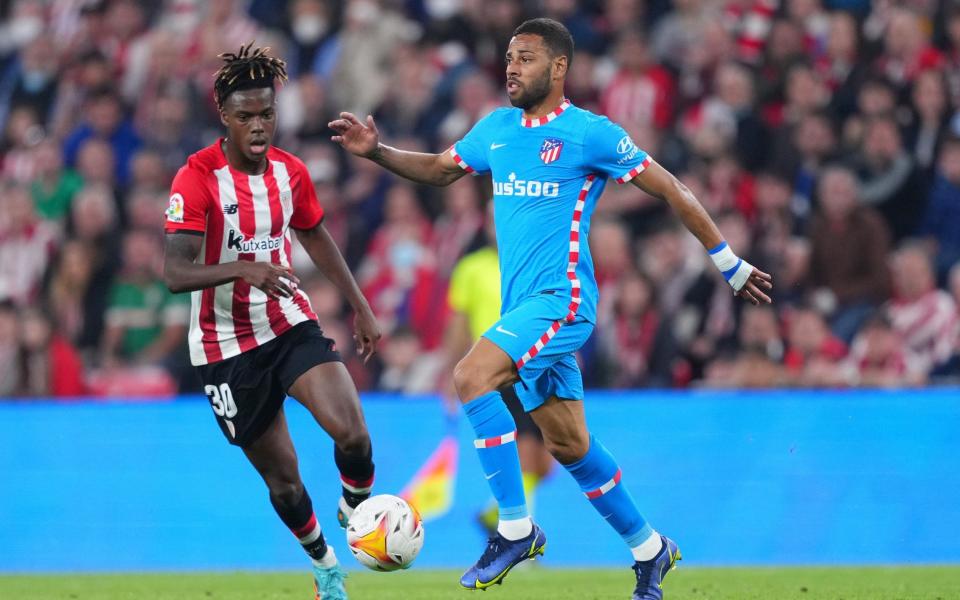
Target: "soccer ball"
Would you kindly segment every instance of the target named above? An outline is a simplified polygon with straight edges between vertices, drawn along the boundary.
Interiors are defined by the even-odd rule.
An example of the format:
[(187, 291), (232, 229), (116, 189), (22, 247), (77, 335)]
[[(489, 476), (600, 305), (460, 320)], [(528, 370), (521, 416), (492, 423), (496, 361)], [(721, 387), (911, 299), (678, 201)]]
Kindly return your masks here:
[(404, 500), (396, 496), (384, 494), (370, 497), (357, 506), (347, 525), (346, 532), (348, 546), (359, 562), (366, 567), (378, 571), (390, 571), (409, 568), (423, 546), (424, 536), (422, 521), (418, 513)]

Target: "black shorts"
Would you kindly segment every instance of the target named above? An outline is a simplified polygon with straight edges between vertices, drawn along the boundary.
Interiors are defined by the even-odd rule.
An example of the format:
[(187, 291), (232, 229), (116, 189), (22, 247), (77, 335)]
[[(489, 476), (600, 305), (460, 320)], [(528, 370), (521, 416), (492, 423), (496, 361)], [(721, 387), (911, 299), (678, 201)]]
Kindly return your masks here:
[(231, 444), (244, 447), (258, 439), (271, 424), (286, 398), (288, 390), (299, 377), (315, 365), (342, 360), (332, 340), (324, 336), (318, 324), (311, 320), (296, 325), (276, 338), (241, 354), (212, 364), (198, 366), (199, 375), (219, 426)]
[(525, 411), (513, 385), (508, 385), (499, 390), (504, 401), (516, 424), (518, 435), (532, 435), (542, 440), (542, 434), (538, 427), (533, 420), (529, 413)]

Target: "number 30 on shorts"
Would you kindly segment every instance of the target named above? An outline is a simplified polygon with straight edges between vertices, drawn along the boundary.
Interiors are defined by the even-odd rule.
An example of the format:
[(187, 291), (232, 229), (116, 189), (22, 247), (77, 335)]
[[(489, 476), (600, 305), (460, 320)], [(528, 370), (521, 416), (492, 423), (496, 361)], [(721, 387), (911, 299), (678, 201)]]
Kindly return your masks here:
[(211, 404), (213, 410), (216, 415), (228, 419), (230, 419), (237, 415), (238, 410), (232, 392), (228, 383), (223, 383), (218, 386), (214, 385), (206, 385), (204, 390)]

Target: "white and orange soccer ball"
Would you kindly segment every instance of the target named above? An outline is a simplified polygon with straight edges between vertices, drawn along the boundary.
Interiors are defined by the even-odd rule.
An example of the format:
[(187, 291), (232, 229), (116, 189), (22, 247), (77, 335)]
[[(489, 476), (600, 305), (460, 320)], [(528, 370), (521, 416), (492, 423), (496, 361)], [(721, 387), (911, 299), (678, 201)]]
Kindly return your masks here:
[(370, 569), (378, 571), (390, 571), (409, 568), (423, 546), (424, 538), (424, 530), (420, 516), (407, 502), (396, 496), (384, 494), (370, 497), (358, 506), (349, 520), (346, 530), (347, 543), (351, 551), (360, 563)]

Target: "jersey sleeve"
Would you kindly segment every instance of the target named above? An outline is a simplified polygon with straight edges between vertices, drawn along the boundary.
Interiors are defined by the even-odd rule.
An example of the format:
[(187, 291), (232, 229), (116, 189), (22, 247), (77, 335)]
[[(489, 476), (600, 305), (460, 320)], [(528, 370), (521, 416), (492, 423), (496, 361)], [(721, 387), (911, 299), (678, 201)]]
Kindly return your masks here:
[(206, 232), (206, 217), (210, 206), (209, 197), (209, 191), (200, 172), (187, 166), (180, 168), (173, 181), (166, 215), (165, 232), (172, 233), (181, 231)]
[(305, 165), (302, 161), (296, 160), (293, 169), (296, 181), (291, 181), (293, 196), (293, 212), (289, 224), (293, 229), (307, 230), (312, 229), (320, 223), (324, 216), (324, 211), (319, 201), (313, 182)]
[(626, 183), (647, 168), (651, 161), (649, 155), (635, 144), (627, 132), (619, 125), (605, 118), (594, 123), (588, 128), (584, 142), (584, 150), (586, 162), (589, 167), (614, 179), (619, 183)]
[(450, 154), (458, 165), (467, 173), (478, 174), (486, 173), (490, 171), (488, 156), (490, 142), (488, 133), (490, 120), (493, 112), (476, 123), (466, 135), (449, 149)]

